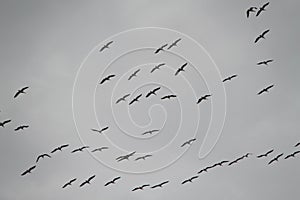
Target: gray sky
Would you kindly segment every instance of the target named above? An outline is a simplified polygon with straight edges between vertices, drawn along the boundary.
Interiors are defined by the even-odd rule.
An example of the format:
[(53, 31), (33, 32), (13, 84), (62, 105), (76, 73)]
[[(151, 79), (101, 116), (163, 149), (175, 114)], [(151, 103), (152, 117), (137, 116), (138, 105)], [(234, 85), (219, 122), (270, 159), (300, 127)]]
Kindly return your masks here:
[[(300, 29), (298, 21), (299, 15), (298, 8), (300, 4), (297, 0), (278, 1), (273, 0), (267, 10), (258, 18), (245, 19), (245, 10), (250, 6), (261, 6), (265, 1), (212, 0), (202, 1), (169, 1), (0, 1), (0, 41), (1, 75), (0, 121), (12, 118), (12, 123), (8, 124), (4, 129), (0, 128), (0, 152), (1, 160), (0, 183), (0, 199), (6, 200), (39, 199), (73, 199), (94, 198), (121, 199), (192, 199), (271, 199), (296, 198), (300, 193), (297, 187), (300, 176), (299, 166), (300, 162), (299, 158), (283, 160), (271, 166), (266, 166), (271, 157), (281, 153), (289, 154), (295, 150), (294, 146), (299, 140), (299, 73), (299, 41)], [(209, 102), (200, 105), (200, 128), (197, 140), (179, 160), (163, 170), (139, 175), (121, 172), (102, 165), (88, 153), (70, 154), (70, 151), (82, 145), (75, 128), (72, 110), (72, 91), (77, 71), (84, 59), (93, 48), (111, 36), (127, 29), (153, 26), (172, 29), (188, 35), (205, 47), (219, 68), (222, 78), (237, 73), (237, 78), (225, 84), (227, 101), (225, 125), (219, 141), (209, 156), (202, 160), (198, 160), (198, 152), (204, 137), (201, 133), (207, 129), (211, 106)], [(108, 70), (126, 78), (137, 66), (141, 66), (143, 72), (149, 69), (148, 63), (155, 63), (164, 60), (168, 60), (168, 66), (157, 78), (167, 85), (159, 94), (167, 94), (172, 90), (187, 97), (181, 100), (184, 119), (179, 118), (178, 102), (174, 101), (169, 104), (162, 104), (168, 113), (165, 130), (149, 143), (140, 139), (127, 138), (115, 127), (108, 132), (112, 141), (128, 151), (135, 150), (142, 152), (153, 151), (163, 146), (174, 136), (180, 121), (188, 124), (184, 132), (178, 134), (178, 143), (193, 137), (195, 122), (193, 116), (198, 116), (192, 91), (180, 86), (184, 81), (182, 76), (176, 83), (166, 76), (184, 62), (174, 55), (159, 55), (160, 57), (147, 57), (148, 50), (124, 55), (124, 60), (120, 59)], [(81, 107), (78, 113), (80, 117), (79, 131), (83, 140), (93, 148), (107, 144), (104, 136), (93, 135), (89, 129), (98, 127), (93, 114)], [(163, 111), (160, 106), (153, 107), (149, 115), (144, 114), (152, 106), (144, 100), (130, 111), (134, 120), (141, 125), (149, 124), (149, 116), (154, 126), (161, 126), (164, 119)], [(142, 170), (152, 169), (182, 153), (180, 147), (178, 151), (169, 150), (138, 165), (133, 160), (119, 164), (122, 171), (137, 169)], [(193, 184), (181, 185), (181, 181), (191, 176), (204, 167), (219, 161), (238, 157), (247, 152), (253, 152), (253, 156), (231, 167), (218, 168), (200, 176)], [(105, 125), (114, 126), (111, 109), (102, 97), (114, 88), (112, 84), (105, 87), (97, 88), (95, 97), (97, 117)], [(42, 153), (48, 153), (54, 148), (65, 143), (71, 144), (69, 148), (62, 152), (56, 154), (50, 159), (41, 160), (32, 174), (25, 177), (19, 176), (22, 172), (34, 164), (37, 156)], [(187, 79), (192, 83), (197, 97), (208, 92), (204, 79), (194, 76), (191, 66), (185, 74)], [(166, 180), (171, 180), (163, 189), (142, 191), (134, 193), (130, 191), (133, 187), (146, 183), (155, 184)], [(114, 93), (112, 100), (122, 95), (125, 89), (131, 90), (146, 83), (147, 77), (141, 73), (142, 80), (138, 79), (133, 85), (125, 86), (120, 82)], [(89, 78), (84, 80), (93, 87), (86, 90), (87, 94), (95, 89), (94, 79), (106, 68), (97, 60), (91, 64), (100, 70)], [(126, 114), (114, 108), (120, 123), (126, 124), (121, 129), (136, 133), (143, 129), (134, 129), (125, 122)], [(114, 159), (121, 151), (113, 150), (96, 154), (104, 160)], [(253, 41), (257, 35), (269, 27), (272, 31), (267, 35), (267, 39), (254, 45)], [(12, 99), (16, 90), (26, 85), (30, 86), (28, 94)], [(95, 173), (96, 178), (89, 187), (79, 188), (79, 183)], [(259, 96), (255, 95), (261, 88), (274, 83), (275, 86), (270, 93)], [(108, 188), (103, 187), (103, 183), (117, 176), (123, 177), (117, 184)], [(273, 148), (276, 150), (269, 158), (260, 160), (254, 156)], [(256, 62), (271, 58), (275, 60), (269, 67), (257, 67)], [(163, 35), (154, 45), (172, 41), (176, 35)], [(60, 186), (76, 176), (77, 180), (72, 187), (62, 190)], [(150, 84), (137, 89), (134, 94), (145, 93), (156, 86)], [(16, 134), (12, 129), (21, 124), (29, 124), (30, 128)], [(110, 55), (104, 56), (105, 61), (119, 56), (118, 51), (112, 46)], [(179, 50), (186, 45), (191, 48), (184, 39), (174, 51), (181, 55), (188, 51)], [(89, 107), (93, 106), (90, 99), (83, 93), (79, 95)], [(155, 36), (146, 34), (144, 38), (137, 39), (135, 43), (146, 41)], [(197, 66), (202, 65), (208, 68), (209, 62), (195, 62)], [(199, 55), (191, 50), (190, 55)], [(213, 95), (212, 102), (217, 101)]]

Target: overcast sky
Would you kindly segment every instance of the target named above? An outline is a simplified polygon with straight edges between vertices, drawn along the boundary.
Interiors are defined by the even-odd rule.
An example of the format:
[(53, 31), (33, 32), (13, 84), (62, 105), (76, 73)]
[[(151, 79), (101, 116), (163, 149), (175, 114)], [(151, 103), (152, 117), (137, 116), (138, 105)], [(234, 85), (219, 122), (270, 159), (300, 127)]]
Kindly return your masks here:
[[(300, 141), (299, 130), (300, 97), (299, 92), (299, 44), (300, 26), (298, 21), (300, 1), (294, 0), (281, 1), (273, 0), (264, 12), (257, 19), (253, 14), (248, 20), (245, 16), (246, 9), (251, 6), (261, 6), (265, 1), (212, 0), (190, 1), (169, 0), (159, 1), (0, 1), (0, 57), (1, 61), (0, 76), (1, 80), (0, 121), (11, 119), (11, 123), (0, 129), (0, 200), (46, 199), (129, 199), (133, 200), (168, 199), (178, 200), (183, 198), (196, 199), (294, 199), (299, 196), (300, 158), (283, 160), (270, 166), (266, 165), (270, 159), (280, 153), (287, 155), (295, 151), (294, 145)], [(220, 139), (209, 155), (202, 160), (197, 157), (211, 118), (216, 121), (215, 129), (221, 122), (226, 101), (226, 119)], [(202, 175), (191, 184), (181, 185), (183, 180), (194, 175), (201, 169), (222, 160), (232, 160), (248, 152), (254, 153), (248, 158), (233, 166), (218, 167)], [(39, 154), (48, 153), (60, 144), (70, 144), (69, 148), (41, 160), (32, 174), (21, 178), (21, 173), (33, 165)], [(126, 30), (144, 27), (160, 27), (174, 30), (178, 32), (164, 30), (146, 30), (113, 37), (114, 43), (102, 54), (98, 53), (99, 48), (114, 35)], [(174, 51), (154, 56), (152, 48), (179, 38), (183, 38)], [(92, 155), (87, 152), (71, 154), (72, 150), (84, 144), (91, 147), (110, 146), (109, 150)], [(127, 93), (132, 93), (131, 99), (142, 93), (141, 101), (131, 107), (126, 103), (115, 105), (116, 99)], [(148, 188), (143, 191), (131, 192), (134, 187), (147, 183), (152, 185), (166, 180), (171, 182), (162, 189), (152, 190)], [(129, 151), (138, 151), (136, 156), (119, 164), (113, 159)], [(218, 74), (213, 63), (203, 49), (197, 48), (187, 35), (203, 46), (213, 59), (219, 71), (220, 82), (213, 83)], [(166, 62), (167, 66), (151, 76), (146, 72), (158, 62)], [(96, 116), (101, 127), (110, 126), (106, 136), (91, 132), (90, 128), (98, 128)], [(141, 138), (141, 132), (157, 128), (163, 130), (149, 139)], [(118, 75), (112, 82), (99, 85), (97, 81), (111, 73)], [(190, 62), (186, 71), (176, 78), (173, 74), (186, 60)], [(266, 29), (271, 30), (265, 39), (254, 45), (254, 38)], [(178, 99), (165, 102), (160, 101), (160, 96), (176, 92)], [(30, 86), (28, 93), (13, 100), (15, 92), (24, 86)], [(79, 189), (79, 184), (93, 174), (97, 175), (90, 185)], [(144, 97), (147, 92), (160, 85), (161, 90), (149, 100)], [(180, 144), (193, 137), (198, 138), (190, 148), (180, 148)], [(197, 98), (208, 93), (213, 94), (209, 101), (196, 105)], [(105, 188), (104, 183), (117, 176), (122, 177), (116, 185)], [(265, 159), (255, 159), (256, 155), (274, 149), (273, 155)], [(144, 161), (133, 161), (136, 157), (152, 151), (153, 156)], [(269, 92), (257, 97), (257, 92), (270, 84), (276, 84)], [(74, 185), (64, 190), (60, 187), (72, 178), (78, 178)], [(269, 66), (256, 66), (257, 62), (266, 59), (275, 59)], [(127, 77), (138, 68), (142, 70), (129, 84)], [(28, 123), (29, 129), (15, 133), (14, 127)], [(221, 79), (236, 73), (237, 77), (223, 85)], [(72, 111), (72, 93), (74, 84), (75, 105)], [(82, 70), (77, 77), (83, 78), (76, 82), (76, 75), (82, 63)], [(166, 167), (150, 173), (127, 173), (151, 171)], [(214, 74), (207, 78), (208, 71)], [(224, 86), (226, 95), (221, 91)], [(172, 145), (166, 145), (172, 140)]]

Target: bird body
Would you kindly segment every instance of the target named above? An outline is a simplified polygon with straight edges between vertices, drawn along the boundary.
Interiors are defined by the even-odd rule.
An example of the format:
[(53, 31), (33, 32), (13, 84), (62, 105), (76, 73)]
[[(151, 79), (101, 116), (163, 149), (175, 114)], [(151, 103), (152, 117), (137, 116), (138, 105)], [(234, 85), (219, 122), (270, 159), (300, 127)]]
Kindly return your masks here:
[(196, 140), (196, 138), (192, 138), (194, 139), (191, 139), (185, 142), (180, 146), (183, 147), (186, 145), (192, 145), (190, 144)]
[(85, 149), (89, 148), (89, 146), (82, 146), (82, 147), (75, 149), (72, 151), (71, 152), (71, 153), (80, 152), (81, 152)]
[(112, 74), (110, 75), (109, 75), (101, 80), (100, 84), (104, 84), (106, 81), (110, 81), (111, 79), (112, 78), (116, 76), (117, 75)]
[(90, 177), (86, 180), (80, 184), (80, 187), (82, 187), (87, 184), (92, 184), (89, 182), (97, 176), (95, 175), (94, 175)]
[(6, 120), (2, 122), (0, 122), (0, 126), (4, 128), (6, 124), (11, 122), (11, 120), (9, 119), (7, 120)]
[(232, 75), (224, 79), (223, 82), (229, 81), (234, 78), (238, 76), (235, 74), (233, 75)]
[(155, 66), (155, 67), (151, 69), (150, 73), (153, 73), (155, 71), (161, 69), (159, 68), (165, 65), (165, 63), (161, 63)]
[(297, 151), (293, 152), (293, 153), (286, 156), (285, 159), (287, 159), (293, 157), (294, 158), (298, 153), (299, 155), (300, 151)]
[(22, 125), (17, 127), (13, 130), (16, 131), (23, 130), (29, 128), (29, 126), (27, 125)]
[(31, 167), (22, 173), (21, 176), (24, 176), (31, 173), (33, 169), (34, 170), (36, 167), (36, 165), (35, 165)]
[(117, 100), (116, 103), (117, 104), (123, 101), (126, 101), (126, 98), (130, 96), (130, 94), (127, 94)]
[(73, 179), (63, 185), (62, 188), (66, 188), (67, 186), (71, 186), (73, 182), (74, 182), (78, 179), (76, 178)]
[(105, 131), (109, 129), (109, 127), (107, 126), (99, 130), (97, 129), (90, 129), (93, 131), (101, 134)]
[(109, 147), (99, 147), (101, 148), (97, 148), (93, 150), (91, 151), (93, 152), (100, 151), (101, 152), (103, 150), (109, 149)]
[(182, 41), (181, 40), (181, 38), (180, 38), (176, 40), (171, 44), (169, 46), (167, 49), (169, 50), (170, 49), (173, 47), (177, 46), (178, 42)]
[(25, 90), (26, 90), (30, 87), (27, 86), (25, 87), (24, 87), (20, 89), (15, 93), (14, 98), (16, 98), (21, 94), (26, 94)]
[(162, 188), (163, 186), (164, 185), (170, 182), (168, 181), (164, 181), (164, 182), (157, 184), (151, 187), (153, 189), (158, 188)]
[(142, 135), (151, 134), (154, 132), (158, 132), (160, 130), (155, 129), (153, 130), (147, 131), (143, 133), (142, 134)]
[(264, 39), (265, 39), (266, 34), (270, 32), (270, 29), (266, 30), (261, 34), (257, 37), (256, 38), (254, 42), (255, 43), (257, 43), (259, 40)]
[(36, 164), (39, 160), (39, 159), (47, 157), (50, 158), (52, 157), (48, 154), (42, 154), (38, 156), (36, 160)]
[(104, 185), (105, 187), (112, 184), (115, 184), (117, 180), (118, 180), (122, 177), (117, 177), (112, 180), (104, 184), (106, 185)]
[(171, 95), (167, 95), (162, 97), (161, 99), (163, 100), (167, 99), (176, 98), (177, 96), (172, 94)]
[(181, 72), (184, 72), (185, 71), (184, 68), (186, 67), (188, 63), (184, 63), (180, 68), (179, 67), (175, 73), (175, 77), (176, 76)]
[(255, 12), (257, 9), (257, 7), (251, 7), (247, 9), (246, 14), (247, 18), (249, 18), (251, 12)]
[(146, 187), (147, 187), (151, 186), (148, 184), (144, 184), (144, 185), (136, 187), (133, 189), (131, 190), (133, 191), (142, 190)]
[(134, 73), (133, 71), (133, 74), (130, 75), (128, 79), (129, 80), (131, 80), (134, 76), (135, 78), (140, 70), (139, 68), (138, 71), (137, 69)]
[(137, 161), (142, 159), (145, 160), (147, 158), (153, 156), (149, 154), (144, 156), (138, 157), (134, 160)]
[(109, 46), (114, 42), (112, 41), (111, 41), (107, 43), (98, 51), (100, 52), (104, 51), (104, 50), (109, 48)]
[(152, 95), (158, 95), (155, 93), (161, 89), (161, 87), (158, 87), (154, 89), (147, 93), (146, 98), (150, 97)]
[(263, 154), (257, 156), (257, 158), (259, 158), (266, 157), (274, 151), (274, 149), (272, 149), (267, 152)]
[(268, 59), (270, 60), (266, 60), (258, 62), (257, 65), (267, 65), (275, 60), (272, 59)]
[(266, 3), (261, 7), (259, 9), (257, 13), (256, 12), (256, 17), (258, 17), (262, 12), (266, 10), (266, 7), (271, 3), (269, 2)]
[(143, 95), (141, 94), (136, 97), (131, 101), (130, 101), (129, 105), (130, 105), (136, 102), (139, 102), (139, 98)]
[(212, 95), (206, 94), (208, 95), (205, 95), (199, 98), (197, 102), (198, 105), (200, 103), (204, 100), (208, 100), (206, 99)]
[(165, 44), (163, 45), (157, 49), (155, 50), (154, 54), (156, 54), (160, 52), (160, 51), (164, 51), (164, 48), (168, 46), (168, 44)]
[(274, 88), (274, 84), (271, 85), (263, 89), (256, 94), (259, 95), (260, 95), (266, 92), (269, 92), (269, 88), (270, 90), (273, 86)]
[(70, 144), (66, 144), (62, 145), (58, 147), (56, 147), (53, 151), (52, 149), (51, 153), (55, 153), (57, 151), (62, 151), (62, 149), (68, 147), (69, 145)]
[(278, 159), (283, 156), (283, 153), (282, 153), (278, 155), (274, 158), (269, 161), (268, 165), (269, 165), (276, 161), (278, 162)]
[(129, 154), (120, 156), (116, 158), (117, 162), (119, 162), (125, 160), (130, 160), (128, 159), (136, 153), (135, 151), (130, 153)]
[(194, 176), (190, 178), (183, 181), (181, 184), (185, 184), (189, 182), (192, 183), (194, 179), (196, 179), (200, 176)]

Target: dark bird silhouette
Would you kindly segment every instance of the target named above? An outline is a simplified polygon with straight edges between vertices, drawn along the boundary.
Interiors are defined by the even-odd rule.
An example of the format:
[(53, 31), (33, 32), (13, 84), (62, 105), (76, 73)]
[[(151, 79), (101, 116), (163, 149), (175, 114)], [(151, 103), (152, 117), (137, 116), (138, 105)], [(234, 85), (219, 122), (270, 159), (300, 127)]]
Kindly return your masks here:
[(73, 179), (63, 185), (62, 188), (66, 188), (67, 186), (71, 186), (73, 182), (74, 182), (78, 179), (76, 178)]
[(175, 77), (176, 76), (181, 72), (184, 72), (185, 71), (184, 68), (186, 67), (188, 63), (184, 63), (180, 68), (179, 67), (175, 73)]
[(75, 149), (72, 151), (70, 152), (72, 153), (81, 152), (85, 149), (89, 148), (89, 146), (82, 146), (82, 147)]
[(214, 166), (209, 166), (202, 169), (198, 172), (197, 173), (199, 174), (203, 172), (206, 172), (210, 169), (216, 166), (217, 165), (212, 165)]
[(161, 63), (155, 66), (155, 67), (151, 69), (150, 73), (152, 73), (157, 70), (159, 70), (163, 65), (164, 67), (165, 63)]
[(11, 120), (9, 119), (7, 120), (6, 120), (2, 122), (0, 122), (0, 126), (4, 128), (6, 124), (11, 122)]
[(188, 182), (192, 183), (193, 180), (198, 178), (200, 176), (194, 176), (190, 178), (185, 180), (181, 183), (182, 185), (188, 183)]
[(101, 80), (100, 84), (104, 84), (106, 81), (110, 81), (111, 79), (112, 78), (116, 76), (117, 75), (112, 74), (110, 75), (109, 75)]
[(157, 184), (151, 187), (153, 189), (158, 188), (162, 188), (164, 185), (169, 183), (169, 181), (164, 181), (164, 182)]
[(238, 76), (239, 75), (233, 74), (235, 75), (232, 75), (224, 79), (223, 82), (229, 81), (234, 78)]
[(129, 154), (120, 156), (116, 158), (117, 162), (119, 162), (125, 160), (130, 160), (128, 159), (136, 153), (135, 151), (130, 153)]
[(112, 41), (111, 41), (107, 43), (98, 51), (101, 52), (104, 50), (109, 48), (109, 46), (114, 42)]
[(133, 189), (131, 190), (133, 191), (142, 190), (146, 187), (149, 187), (151, 185), (149, 184), (144, 184), (144, 185), (136, 187)]
[(178, 42), (182, 41), (181, 40), (181, 38), (180, 38), (176, 40), (170, 45), (169, 46), (167, 49), (169, 50), (170, 49), (173, 47), (177, 46)]
[(151, 134), (155, 132), (156, 132), (160, 131), (158, 129), (154, 129), (154, 130), (147, 131), (143, 133), (142, 134), (142, 135)]
[(231, 161), (224, 160), (224, 161), (219, 162), (214, 165), (219, 166), (223, 166), (223, 164), (228, 163)]
[(135, 71), (129, 76), (128, 80), (130, 80), (134, 77), (136, 77), (138, 73), (140, 70), (141, 69), (139, 69)]
[(300, 151), (297, 151), (293, 152), (293, 153), (286, 156), (285, 159), (287, 159), (293, 157), (294, 158), (298, 153), (299, 155)]
[(62, 145), (58, 147), (56, 147), (53, 151), (52, 149), (51, 153), (55, 153), (57, 151), (62, 151), (63, 148), (67, 148), (69, 145), (70, 144), (66, 144)]
[(297, 143), (297, 145), (296, 143), (294, 147), (296, 147), (300, 146), (300, 142)]
[(262, 7), (260, 7), (256, 14), (256, 17), (258, 17), (262, 12), (266, 10), (266, 8), (269, 4), (271, 2), (269, 2), (265, 3)]
[(243, 158), (247, 158), (251, 155), (253, 154), (251, 153), (245, 153), (247, 154), (243, 155)]
[(177, 96), (172, 94), (171, 95), (167, 95), (162, 97), (161, 99), (163, 100), (167, 99), (176, 98)]
[(261, 34), (257, 37), (256, 38), (254, 42), (255, 43), (256, 43), (260, 40), (263, 39), (267, 39), (265, 38), (266, 34), (270, 32), (270, 29), (269, 29), (267, 30), (266, 30)]
[(34, 170), (36, 167), (36, 165), (35, 165), (31, 167), (22, 173), (21, 176), (24, 176), (31, 173), (33, 169)]
[(164, 51), (164, 48), (168, 46), (168, 44), (165, 44), (163, 45), (157, 49), (156, 49), (154, 53), (156, 54), (160, 52), (160, 51)]
[(278, 161), (278, 159), (283, 156), (283, 153), (282, 153), (278, 155), (274, 158), (269, 161), (268, 165), (269, 165), (276, 161), (277, 163)]
[(117, 100), (116, 103), (117, 104), (123, 101), (126, 101), (126, 98), (130, 96), (130, 94), (127, 94)]
[(153, 156), (149, 154), (144, 156), (138, 157), (135, 159), (135, 161), (142, 160), (140, 159), (145, 160), (147, 158)]
[(249, 18), (251, 12), (256, 12), (257, 8), (258, 7), (251, 7), (247, 9), (246, 14), (247, 18)]
[(192, 145), (190, 144), (196, 140), (196, 138), (192, 138), (194, 139), (191, 139), (185, 142), (180, 146), (183, 147), (186, 145)]
[(99, 147), (101, 148), (97, 148), (91, 151), (94, 152), (100, 151), (101, 153), (101, 151), (109, 149), (109, 147)]
[(258, 62), (257, 65), (268, 65), (268, 63), (270, 63), (274, 61), (273, 59), (268, 59), (270, 60), (266, 60)]
[(115, 184), (117, 180), (121, 179), (120, 175), (119, 177), (117, 177), (110, 181), (104, 184), (106, 185), (104, 185), (105, 187), (108, 186), (112, 184)]
[[(245, 155), (244, 155), (240, 157), (230, 162), (229, 162), (228, 166), (230, 166), (237, 163), (241, 160), (245, 158)], [(246, 155), (247, 155), (247, 154), (246, 153)]]
[(50, 158), (52, 157), (48, 154), (42, 154), (38, 156), (36, 160), (36, 164), (39, 160), (39, 159), (47, 157)]
[(93, 131), (101, 134), (105, 131), (109, 129), (109, 127), (107, 126), (99, 130), (97, 129), (90, 129)]
[(14, 98), (16, 98), (21, 94), (26, 94), (25, 90), (26, 90), (30, 87), (27, 86), (25, 87), (24, 87), (19, 90), (15, 93)]
[(139, 102), (139, 98), (143, 95), (141, 94), (139, 95), (132, 100), (130, 101), (129, 105), (130, 105), (136, 102)]
[(265, 92), (269, 92), (269, 88), (270, 90), (273, 86), (274, 88), (274, 84), (271, 85), (263, 89), (256, 94), (259, 95), (260, 95), (264, 93)]
[(17, 127), (13, 130), (16, 131), (23, 130), (29, 128), (29, 126), (27, 125), (22, 125)]
[(208, 94), (203, 96), (198, 99), (197, 104), (201, 103), (203, 100), (209, 100), (207, 98), (211, 96), (211, 95)]
[(82, 187), (87, 184), (92, 184), (89, 182), (97, 176), (95, 175), (94, 175), (90, 177), (86, 180), (80, 184), (80, 187)]
[(161, 87), (158, 87), (154, 89), (147, 93), (146, 98), (150, 97), (152, 95), (158, 95), (155, 93), (161, 89)]
[(272, 149), (267, 152), (263, 154), (258, 155), (257, 158), (261, 158), (266, 157), (274, 151), (274, 149)]

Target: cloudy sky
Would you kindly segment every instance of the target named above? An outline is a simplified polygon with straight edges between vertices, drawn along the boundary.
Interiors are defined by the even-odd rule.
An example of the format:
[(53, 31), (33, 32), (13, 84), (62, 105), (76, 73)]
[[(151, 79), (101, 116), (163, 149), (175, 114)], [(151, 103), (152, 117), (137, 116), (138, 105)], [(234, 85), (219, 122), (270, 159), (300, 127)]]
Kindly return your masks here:
[[(29, 1), (0, 1), (0, 41), (1, 75), (0, 121), (11, 119), (11, 123), (0, 129), (0, 154), (1, 158), (0, 185), (0, 199), (6, 200), (39, 199), (81, 199), (85, 198), (116, 199), (190, 199), (271, 199), (296, 198), (300, 193), (297, 187), (300, 176), (300, 158), (286, 160), (282, 159), (268, 167), (267, 162), (279, 153), (287, 155), (297, 150), (294, 145), (300, 141), (299, 130), (300, 97), (299, 92), (299, 44), (300, 26), (297, 20), (300, 16), (298, 9), (300, 3), (296, 0), (279, 1), (273, 0), (264, 12), (257, 19), (253, 14), (248, 20), (245, 16), (246, 9), (251, 6), (261, 6), (265, 1), (212, 0), (185, 1)], [(226, 105), (226, 117), (224, 126), (217, 144), (204, 159), (199, 159), (198, 154), (211, 120), (218, 126), (222, 121), (224, 105)], [(183, 180), (194, 175), (201, 169), (222, 160), (232, 160), (248, 152), (254, 153), (250, 157), (233, 166), (219, 167), (199, 176), (192, 184), (180, 185)], [(131, 100), (139, 94), (144, 94), (161, 85), (158, 95), (148, 100), (143, 96), (140, 102), (130, 107), (125, 103), (115, 106), (115, 100), (129, 91)], [(39, 154), (48, 153), (61, 144), (71, 144), (65, 151), (51, 154), (52, 158), (39, 161), (35, 170), (29, 175), (21, 177), (21, 173), (33, 165)], [(179, 37), (183, 39), (174, 50), (154, 56), (152, 49)], [(166, 180), (171, 182), (162, 189), (153, 190), (149, 188), (138, 192), (130, 192), (134, 187), (148, 183), (152, 185)], [(158, 62), (166, 62), (167, 66), (151, 76), (146, 72)], [(138, 151), (134, 157), (121, 163), (115, 162), (116, 157), (132, 151)], [(158, 128), (163, 130), (156, 135), (141, 139), (141, 131)], [(164, 29), (138, 31), (122, 35), (115, 35), (123, 31), (145, 27), (160, 27)], [(186, 58), (189, 62), (186, 72), (175, 78), (174, 71), (184, 63)], [(111, 73), (118, 75), (114, 80), (104, 85), (97, 84), (100, 79)], [(159, 98), (168, 93), (177, 93), (178, 99), (162, 103)], [(254, 38), (266, 29), (271, 30), (264, 40), (254, 45)], [(91, 132), (90, 128), (100, 128), (106, 125), (110, 127), (105, 136)], [(28, 93), (13, 100), (15, 92), (24, 86), (30, 86)], [(208, 93), (213, 94), (210, 100), (196, 106), (197, 98)], [(90, 185), (79, 189), (79, 184), (95, 173), (96, 177)], [(123, 177), (116, 185), (105, 188), (104, 183), (117, 176)], [(190, 148), (180, 148), (180, 144), (193, 137), (198, 138)], [(90, 150), (81, 153), (71, 154), (72, 150), (83, 145), (90, 145)], [(110, 146), (109, 150), (93, 154), (87, 152), (99, 146)], [(100, 55), (98, 49), (112, 38), (115, 42)], [(275, 85), (269, 93), (257, 96), (257, 92), (270, 84)], [(150, 152), (154, 155), (147, 161), (133, 161), (139, 156)], [(256, 155), (274, 149), (273, 153), (266, 159), (255, 159)], [(78, 178), (74, 185), (64, 190), (60, 187), (72, 178)], [(275, 59), (269, 66), (256, 66), (257, 62), (266, 59)], [(141, 69), (140, 74), (130, 82), (126, 78), (137, 69)], [(16, 133), (13, 128), (27, 123), (30, 128)], [(237, 77), (223, 85), (221, 79), (236, 73)], [(203, 49), (196, 47), (189, 37), (201, 44), (212, 58), (213, 63)], [(214, 84), (218, 74), (220, 79)]]

